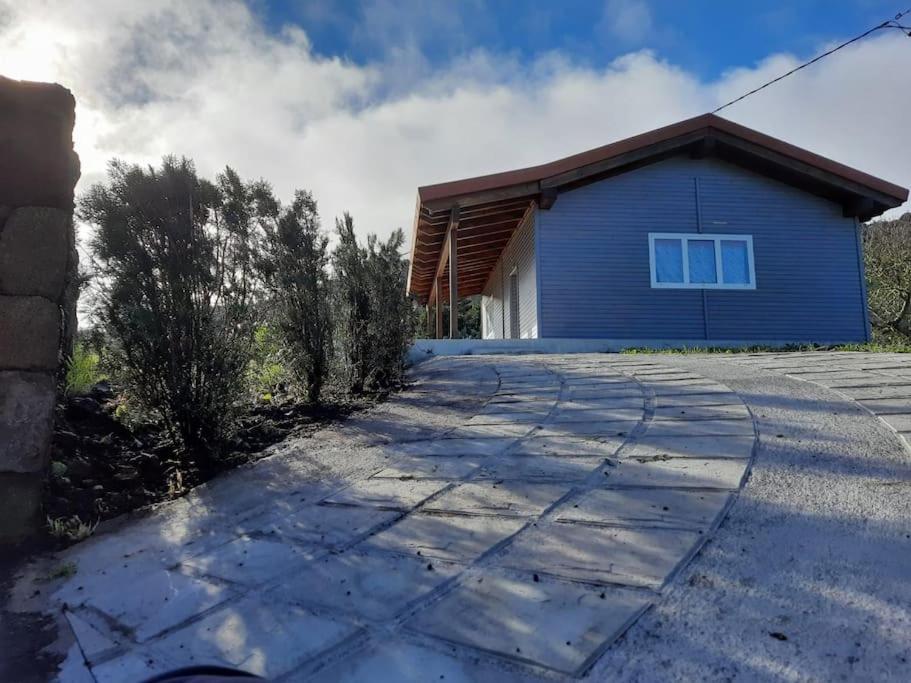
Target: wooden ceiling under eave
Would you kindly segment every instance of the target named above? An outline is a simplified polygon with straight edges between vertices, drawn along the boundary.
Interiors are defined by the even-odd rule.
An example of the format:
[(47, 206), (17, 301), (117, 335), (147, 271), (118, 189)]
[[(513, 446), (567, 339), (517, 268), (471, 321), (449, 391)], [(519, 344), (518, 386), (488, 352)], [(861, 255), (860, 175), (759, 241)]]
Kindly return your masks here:
[[(489, 202), (472, 206), (460, 207), (456, 241), (458, 284), (459, 298), (480, 294), (501, 254), (528, 211), (532, 208), (535, 197), (529, 196)], [(418, 212), (418, 222), (412, 253), (410, 288), (421, 303), (430, 301), (451, 216), (451, 207), (434, 211), (421, 206)], [(449, 265), (447, 260), (440, 274), (442, 279), (439, 295), (444, 302), (449, 297)]]

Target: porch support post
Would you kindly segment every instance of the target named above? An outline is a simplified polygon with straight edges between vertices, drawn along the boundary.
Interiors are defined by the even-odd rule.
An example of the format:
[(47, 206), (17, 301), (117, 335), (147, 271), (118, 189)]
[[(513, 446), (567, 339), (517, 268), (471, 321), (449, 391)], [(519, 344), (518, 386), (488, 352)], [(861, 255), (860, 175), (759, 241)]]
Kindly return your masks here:
[(442, 278), (437, 278), (434, 285), (435, 297), (435, 338), (439, 339), (443, 338), (443, 324), (441, 298), (442, 286)]
[(433, 321), (431, 317), (431, 300), (428, 296), (428, 299), (425, 305), (425, 332), (429, 337), (433, 337), (434, 330)]
[(450, 333), (449, 335), (451, 339), (455, 339), (459, 337), (458, 326), (458, 308), (459, 310), (458, 283), (457, 241), (459, 222), (459, 207), (457, 206), (452, 208), (450, 217), (449, 230), (449, 277), (450, 311), (449, 321)]

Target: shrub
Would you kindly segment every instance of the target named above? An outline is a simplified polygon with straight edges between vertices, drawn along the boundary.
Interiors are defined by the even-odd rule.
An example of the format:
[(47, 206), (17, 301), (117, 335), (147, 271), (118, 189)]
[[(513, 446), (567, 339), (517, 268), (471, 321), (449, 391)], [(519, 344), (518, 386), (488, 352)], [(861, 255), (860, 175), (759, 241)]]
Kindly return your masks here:
[(370, 315), (370, 303), (367, 289), (365, 261), (366, 253), (357, 243), (353, 220), (350, 214), (345, 213), (342, 219), (335, 219), (339, 241), (332, 255), (333, 271), (333, 293), (335, 301), (333, 306), (337, 359), (342, 381), (348, 391), (359, 393), (364, 390), (369, 344), (367, 333)]
[(907, 213), (896, 220), (870, 223), (863, 226), (864, 250), (869, 306), (871, 321), (879, 336), (888, 341), (907, 341), (911, 336), (911, 213)]
[(70, 396), (87, 394), (94, 385), (102, 379), (99, 369), (99, 363), (100, 359), (98, 353), (89, 350), (84, 343), (77, 343), (66, 364), (65, 387), (65, 393)]
[(280, 342), (272, 328), (267, 325), (260, 325), (255, 329), (251, 360), (248, 370), (248, 382), (255, 395), (260, 399), (271, 398), (274, 393), (288, 382), (288, 373), (282, 360), (282, 351)]
[(335, 221), (340, 240), (333, 254), (334, 277), (333, 286), (337, 354), (344, 382), (350, 392), (388, 390), (403, 379), (405, 354), (413, 333), (413, 306), (406, 293), (407, 262), (399, 253), (404, 243), (404, 233), (397, 229), (386, 242), (381, 242), (373, 235), (369, 236), (366, 249), (357, 244), (352, 217), (346, 213), (342, 219)]
[[(57, 539), (66, 540), (72, 542), (78, 542), (87, 538), (93, 534), (98, 525), (98, 521), (92, 522), (83, 522), (76, 514), (68, 518), (63, 517), (57, 518), (47, 517), (48, 530), (51, 536)], [(51, 578), (58, 578), (61, 576), (71, 575), (75, 573), (75, 568), (71, 571), (58, 571), (51, 575)]]
[(329, 367), (331, 330), (327, 267), (328, 261), (328, 237), (321, 231), (316, 202), (308, 192), (298, 191), (291, 206), (275, 215), (273, 220), (263, 220), (263, 249), (257, 264), (272, 305), (277, 329), (285, 347), (287, 363), (296, 381), (310, 402), (318, 401)]
[(96, 228), (91, 242), (99, 291), (99, 317), (111, 339), (122, 381), (129, 396), (157, 415), (185, 451), (200, 461), (217, 454), (233, 430), (236, 400), (242, 391), (252, 332), (250, 303), (254, 293), (252, 228), (258, 218), (257, 187), (244, 184), (230, 168), (218, 178), (218, 185), (199, 178), (190, 160), (165, 157), (160, 168), (143, 168), (117, 161), (110, 163), (108, 183), (94, 185), (80, 201), (79, 216)]
[(406, 293), (408, 263), (400, 254), (405, 242), (404, 234), (400, 229), (394, 231), (386, 242), (380, 242), (374, 234), (368, 237), (366, 268), (370, 310), (368, 326), (368, 362), (365, 380), (367, 387), (374, 390), (387, 390), (396, 386), (404, 379), (405, 355), (414, 333), (413, 305)]

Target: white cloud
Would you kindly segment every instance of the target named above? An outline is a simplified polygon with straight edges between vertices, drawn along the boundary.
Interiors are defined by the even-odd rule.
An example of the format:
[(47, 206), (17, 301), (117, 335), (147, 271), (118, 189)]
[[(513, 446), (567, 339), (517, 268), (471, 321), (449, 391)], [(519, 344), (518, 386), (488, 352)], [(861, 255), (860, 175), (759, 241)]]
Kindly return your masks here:
[(603, 12), (599, 27), (605, 34), (626, 44), (640, 44), (654, 32), (655, 26), (650, 6), (645, 0), (605, 0)]
[[(295, 186), (314, 190), (327, 226), (344, 210), (352, 211), (361, 234), (410, 227), (417, 185), (547, 161), (707, 111), (796, 64), (793, 55), (774, 55), (757, 65), (736, 69), (708, 83), (646, 51), (631, 53), (602, 68), (591, 68), (559, 53), (541, 55), (530, 65), (511, 57), (475, 50), (436, 70), (418, 59), (408, 79), (402, 78), (401, 55), (367, 65), (315, 56), (305, 33), (298, 28), (270, 34), (240, 0), (169, 1), (134, 3), (96, 0), (88, 12), (84, 3), (51, 0), (4, 5), (0, 0), (0, 74), (60, 82), (72, 89), (78, 100), (76, 143), (83, 162), (82, 188), (103, 177), (106, 162), (111, 156), (154, 163), (166, 152), (193, 156), (201, 172), (211, 175), (230, 163), (245, 177), (269, 179), (281, 197), (289, 199)], [(901, 151), (908, 146), (907, 112), (911, 111), (911, 76), (908, 39), (897, 34), (870, 38), (725, 111), (727, 117), (898, 183), (911, 184), (911, 170)]]

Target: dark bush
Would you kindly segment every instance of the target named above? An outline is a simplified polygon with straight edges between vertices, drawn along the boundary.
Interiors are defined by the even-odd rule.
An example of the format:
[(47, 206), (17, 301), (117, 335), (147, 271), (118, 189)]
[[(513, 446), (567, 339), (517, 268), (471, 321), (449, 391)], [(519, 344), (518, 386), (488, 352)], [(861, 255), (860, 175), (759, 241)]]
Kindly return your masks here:
[(863, 231), (865, 264), (867, 280), (868, 298), (871, 321), (876, 331), (886, 338), (894, 337), (911, 338), (911, 213), (907, 213), (897, 219), (890, 221), (879, 221), (866, 224)]
[(275, 203), (276, 212), (268, 219), (263, 221), (263, 248), (257, 263), (269, 297), (276, 328), (284, 345), (288, 368), (310, 402), (317, 402), (329, 369), (331, 345), (331, 331), (328, 274), (328, 237), (321, 231), (316, 203), (309, 192), (298, 191), (291, 206), (281, 211)]
[(339, 242), (333, 254), (333, 287), (337, 358), (341, 376), (347, 390), (354, 393), (389, 390), (403, 380), (405, 355), (414, 331), (413, 305), (406, 294), (407, 262), (400, 254), (404, 241), (402, 230), (396, 230), (386, 242), (381, 242), (372, 234), (368, 239), (366, 249), (357, 243), (352, 216), (346, 215), (336, 222)]
[(157, 416), (190, 457), (199, 463), (220, 453), (234, 426), (236, 400), (241, 396), (251, 340), (251, 303), (256, 286), (253, 267), (253, 231), (258, 217), (257, 186), (244, 184), (230, 168), (213, 184), (198, 177), (190, 160), (165, 157), (160, 168), (144, 168), (115, 161), (110, 164), (108, 182), (94, 185), (80, 201), (79, 217), (95, 227), (91, 241), (99, 299), (98, 316), (112, 342), (111, 352), (117, 354), (118, 377), (131, 399)]

